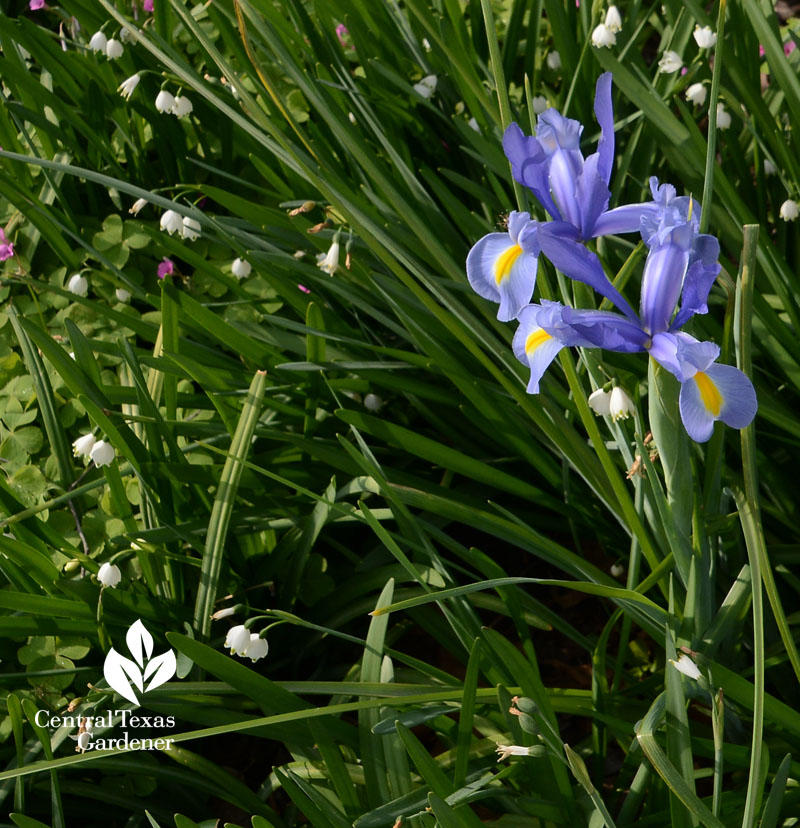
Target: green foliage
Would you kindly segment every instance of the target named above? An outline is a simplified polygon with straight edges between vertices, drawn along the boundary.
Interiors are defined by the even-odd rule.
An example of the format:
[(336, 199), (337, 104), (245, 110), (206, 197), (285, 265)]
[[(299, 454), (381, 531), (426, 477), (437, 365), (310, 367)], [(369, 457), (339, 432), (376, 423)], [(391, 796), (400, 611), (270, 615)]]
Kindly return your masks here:
[[(111, 0), (67, 0), (35, 13), (13, 3), (0, 19), (0, 212), (16, 254), (2, 264), (0, 329), (0, 798), (18, 827), (96, 824), (345, 828), (467, 826), (786, 825), (797, 811), (800, 675), (793, 604), (798, 593), (795, 485), (800, 375), (797, 231), (778, 217), (783, 200), (800, 195), (800, 50), (784, 53), (799, 31), (756, 0), (731, 1), (717, 60), (695, 46), (692, 29), (718, 21), (696, 2), (620, 6), (625, 25), (613, 50), (592, 48), (589, 37), (606, 9), (564, 0), (386, 0), (156, 2), (154, 15)], [(612, 203), (640, 201), (652, 174), (704, 199), (704, 223), (721, 239), (723, 272), (692, 332), (720, 343), (724, 357), (754, 376), (760, 416), (741, 436), (721, 426), (702, 448), (675, 435), (675, 419), (630, 357), (596, 352), (564, 357), (532, 398), (510, 347), (511, 332), (468, 287), (463, 264), (470, 246), (515, 207), (545, 217), (511, 179), (500, 138), (509, 119), (528, 126), (537, 96), (589, 125), (596, 76), (613, 70), (618, 149)], [(174, 717), (170, 750), (79, 749), (74, 725), (41, 725), (36, 713), (100, 717), (132, 707), (103, 678), (104, 658), (139, 618), (153, 635), (156, 654), (176, 650), (178, 676), (143, 695), (135, 715)], [(590, 391), (617, 376), (637, 394), (638, 413), (632, 421), (597, 420), (585, 401)], [(602, 264), (633, 297), (643, 257), (627, 239), (597, 240)], [(254, 634), (268, 627), (269, 654), (254, 664), (224, 651), (226, 630), (248, 620)], [(733, 118), (727, 131), (684, 98), (690, 83), (708, 84)], [(116, 458), (103, 468), (71, 452), (70, 443), (88, 433), (111, 444)], [(541, 292), (586, 304), (587, 295), (541, 261)], [(159, 228), (168, 208), (201, 225), (196, 240)], [(118, 39), (129, 29), (118, 61), (87, 48), (95, 30)], [(184, 118), (156, 111), (160, 88), (194, 104)], [(657, 72), (658, 55), (669, 47), (682, 54), (687, 74)], [(702, 676), (685, 679), (668, 661), (692, 653)], [(105, 562), (120, 567), (120, 585), (102, 588), (97, 576)], [(141, 79), (127, 101), (116, 88), (136, 72)], [(74, 273), (89, 280), (87, 297), (69, 292)], [(118, 716), (94, 735), (117, 738), (123, 728)], [(413, 86), (432, 74), (438, 79), (432, 97)], [(160, 280), (156, 268), (166, 257), (175, 273)], [(242, 279), (234, 272), (235, 258), (253, 266)]]

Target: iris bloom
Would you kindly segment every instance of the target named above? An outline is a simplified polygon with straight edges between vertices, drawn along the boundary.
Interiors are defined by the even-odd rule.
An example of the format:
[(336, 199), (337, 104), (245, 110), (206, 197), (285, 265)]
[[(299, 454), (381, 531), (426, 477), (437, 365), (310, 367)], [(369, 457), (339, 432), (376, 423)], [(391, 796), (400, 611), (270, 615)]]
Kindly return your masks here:
[[(519, 315), (520, 325), (513, 342), (515, 356), (531, 369), (528, 393), (538, 393), (539, 379), (563, 346), (598, 347), (625, 353), (647, 352), (682, 383), (679, 401), (681, 417), (689, 436), (700, 443), (708, 440), (713, 432), (713, 423), (718, 419), (737, 429), (749, 425), (757, 410), (756, 394), (749, 379), (737, 368), (716, 363), (720, 348), (712, 342), (701, 342), (679, 330), (693, 315), (707, 313), (707, 298), (718, 271), (719, 245), (715, 237), (698, 233), (700, 207), (694, 199), (677, 196), (670, 184), (658, 188), (656, 179), (650, 179), (656, 209), (643, 217), (641, 232), (649, 251), (644, 268), (639, 315), (633, 313), (626, 301), (614, 303), (620, 312), (581, 310), (546, 301), (525, 307)], [(586, 256), (555, 259), (553, 264), (570, 277), (591, 284), (605, 278), (597, 256), (585, 250)]]

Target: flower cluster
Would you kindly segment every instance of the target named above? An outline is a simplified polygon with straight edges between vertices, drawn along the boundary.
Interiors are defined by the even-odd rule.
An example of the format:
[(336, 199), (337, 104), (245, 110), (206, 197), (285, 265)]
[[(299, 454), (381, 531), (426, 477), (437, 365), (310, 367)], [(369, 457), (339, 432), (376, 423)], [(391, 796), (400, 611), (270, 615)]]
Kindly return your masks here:
[[(646, 352), (681, 382), (679, 404), (682, 421), (689, 435), (699, 443), (710, 439), (716, 419), (740, 429), (752, 421), (758, 404), (750, 379), (734, 367), (716, 363), (721, 349), (713, 342), (701, 342), (680, 329), (696, 314), (707, 313), (707, 297), (718, 273), (719, 244), (715, 237), (699, 233), (700, 205), (692, 198), (678, 196), (673, 186), (650, 179), (652, 201), (609, 209), (609, 182), (614, 160), (614, 135), (610, 72), (598, 79), (594, 109), (601, 131), (597, 152), (584, 159), (579, 143), (583, 126), (551, 108), (539, 115), (535, 136), (526, 136), (516, 124), (509, 125), (502, 142), (516, 180), (528, 188), (553, 219), (546, 222), (533, 221), (527, 212), (511, 212), (506, 233), (490, 233), (475, 244), (467, 259), (467, 276), (478, 295), (499, 303), (498, 320), (519, 322), (513, 341), (514, 354), (531, 370), (528, 393), (538, 393), (540, 379), (559, 351), (566, 346), (597, 347), (624, 353)], [(597, 256), (583, 243), (602, 235), (639, 232), (648, 250), (642, 280), (638, 314), (608, 279)], [(532, 302), (540, 253), (569, 278), (586, 284), (617, 308), (617, 312), (573, 308), (554, 301)]]
[(225, 639), (224, 646), (230, 649), (232, 655), (238, 655), (242, 657), (248, 657), (254, 662), (266, 656), (268, 652), (268, 642), (257, 633), (251, 633), (245, 625), (237, 625), (230, 628)]

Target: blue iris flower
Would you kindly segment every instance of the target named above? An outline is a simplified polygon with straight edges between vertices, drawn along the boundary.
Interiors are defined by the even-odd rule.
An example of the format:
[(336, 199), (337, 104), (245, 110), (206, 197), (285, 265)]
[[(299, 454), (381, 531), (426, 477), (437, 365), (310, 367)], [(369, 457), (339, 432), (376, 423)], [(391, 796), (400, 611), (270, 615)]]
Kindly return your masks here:
[[(528, 391), (535, 394), (542, 375), (561, 347), (576, 345), (629, 353), (647, 352), (681, 382), (679, 405), (684, 426), (693, 439), (702, 443), (710, 438), (716, 419), (740, 429), (751, 422), (758, 406), (751, 380), (733, 366), (716, 364), (720, 348), (712, 342), (701, 342), (679, 330), (693, 315), (707, 313), (707, 297), (720, 268), (717, 262), (720, 247), (715, 237), (697, 233), (700, 206), (690, 198), (675, 199), (674, 188), (658, 188), (655, 180), (650, 183), (663, 208), (652, 220), (642, 222), (642, 233), (649, 250), (644, 269), (639, 315), (633, 315), (627, 302), (615, 303), (620, 312), (575, 309), (551, 302), (528, 306), (519, 314), (520, 325), (514, 340), (515, 355), (532, 370)], [(586, 250), (585, 255), (553, 262), (567, 276), (589, 283), (604, 277), (598, 258)]]

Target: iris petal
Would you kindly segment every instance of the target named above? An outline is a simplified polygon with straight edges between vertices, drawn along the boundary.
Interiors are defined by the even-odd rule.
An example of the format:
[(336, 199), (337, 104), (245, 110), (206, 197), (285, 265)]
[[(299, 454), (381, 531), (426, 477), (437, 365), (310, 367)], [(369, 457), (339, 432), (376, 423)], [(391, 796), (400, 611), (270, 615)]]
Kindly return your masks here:
[(520, 324), (513, 339), (512, 346), (514, 353), (518, 360), (529, 367), (531, 374), (527, 387), (527, 392), (531, 394), (539, 394), (539, 383), (545, 371), (562, 348), (564, 344), (549, 333), (539, 323), (539, 315), (549, 316), (548, 308), (537, 305), (528, 305), (522, 312), (519, 318)]

